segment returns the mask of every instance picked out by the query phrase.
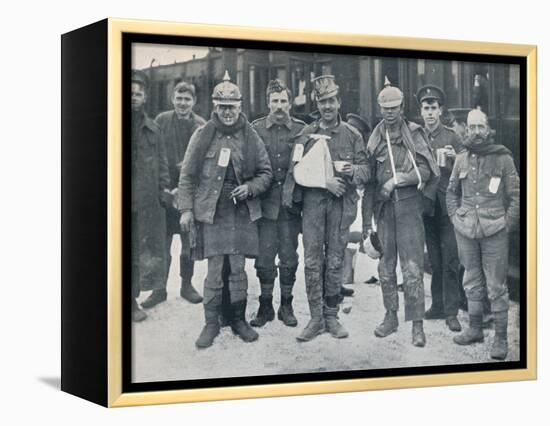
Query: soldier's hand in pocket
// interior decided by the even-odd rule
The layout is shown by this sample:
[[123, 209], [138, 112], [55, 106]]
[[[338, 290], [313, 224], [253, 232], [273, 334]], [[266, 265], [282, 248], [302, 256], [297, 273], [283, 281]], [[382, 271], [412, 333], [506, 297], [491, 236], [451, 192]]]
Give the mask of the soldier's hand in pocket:
[[193, 213], [190, 211], [186, 211], [181, 214], [179, 224], [180, 222], [180, 227], [183, 233], [184, 232], [189, 232], [192, 226], [193, 222]]
[[346, 189], [345, 183], [343, 179], [339, 177], [333, 177], [327, 179], [327, 190], [337, 197], [340, 197], [345, 193]]

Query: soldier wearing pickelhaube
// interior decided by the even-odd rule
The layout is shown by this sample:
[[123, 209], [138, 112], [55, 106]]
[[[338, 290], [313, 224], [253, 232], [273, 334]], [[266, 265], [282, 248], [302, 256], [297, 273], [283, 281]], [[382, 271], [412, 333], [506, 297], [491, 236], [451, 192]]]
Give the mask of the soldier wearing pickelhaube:
[[[339, 91], [333, 76], [325, 75], [312, 80], [320, 118], [307, 126], [297, 138], [292, 157], [292, 163], [289, 178], [285, 184], [283, 203], [289, 206], [297, 202], [302, 203], [302, 215], [305, 273], [306, 288], [311, 319], [297, 339], [301, 341], [309, 341], [326, 330], [335, 338], [344, 338], [349, 335], [338, 319], [344, 252], [347, 245], [350, 226], [356, 218], [358, 194], [357, 185], [366, 183], [370, 177], [363, 140], [359, 132], [353, 127], [341, 120], [339, 113], [341, 102]], [[311, 181], [299, 183], [297, 172], [300, 167], [307, 167], [308, 157], [313, 159], [312, 170], [320, 167], [319, 159], [313, 157], [313, 152], [325, 152], [325, 156], [321, 159], [325, 173], [318, 182]], [[333, 162], [338, 164], [338, 168], [333, 173]], [[318, 151], [318, 147], [326, 147], [323, 151]], [[327, 167], [327, 156], [331, 161]]]
[[301, 211], [296, 205], [289, 208], [282, 206], [282, 191], [290, 163], [295, 138], [305, 126], [305, 123], [291, 116], [290, 111], [292, 100], [291, 92], [282, 81], [276, 79], [269, 82], [266, 92], [266, 97], [269, 110], [268, 115], [253, 122], [252, 126], [262, 139], [269, 155], [273, 173], [273, 179], [267, 192], [261, 196], [262, 218], [258, 221], [260, 250], [255, 263], [256, 272], [261, 284], [260, 306], [255, 318], [250, 321], [251, 326], [260, 327], [273, 320], [275, 315], [272, 302], [273, 297], [274, 283], [277, 273], [275, 258], [279, 258], [278, 266], [281, 300], [277, 317], [287, 326], [294, 327], [298, 323], [293, 311], [292, 303], [293, 297], [292, 292], [295, 281], [298, 264], [298, 236], [301, 229]]
[[131, 207], [132, 217], [132, 318], [134, 322], [143, 321], [148, 316], [141, 310], [136, 300], [141, 291], [155, 290], [163, 288], [167, 268], [165, 254], [165, 208], [169, 207], [171, 197], [169, 191], [169, 175], [164, 142], [158, 125], [145, 113], [144, 108], [147, 97], [148, 77], [141, 71], [133, 69], [131, 81], [131, 102], [132, 116], [131, 120], [132, 182]]
[[363, 214], [363, 225], [367, 236], [371, 230], [371, 221], [373, 213], [382, 249], [382, 255], [379, 262], [378, 271], [386, 312], [383, 322], [373, 331], [377, 337], [385, 337], [398, 330], [397, 312], [399, 307], [396, 270], [398, 255], [402, 270], [404, 282], [405, 320], [412, 321], [412, 341], [415, 346], [425, 346], [426, 339], [423, 329], [423, 320], [425, 311], [423, 273], [424, 275], [424, 233], [422, 217], [423, 207], [422, 192], [433, 200], [439, 173], [421, 127], [405, 121], [402, 116], [403, 108], [403, 93], [396, 87], [392, 87], [387, 79], [385, 86], [379, 94], [377, 98], [383, 120], [374, 128], [367, 145], [367, 149], [375, 180], [366, 187]]
[[196, 257], [208, 259], [208, 271], [204, 286], [204, 297], [205, 325], [196, 343], [197, 348], [210, 347], [220, 330], [219, 317], [222, 301], [224, 256], [228, 258], [230, 269], [229, 280], [229, 292], [231, 311], [231, 326], [234, 332], [247, 342], [255, 341], [259, 336], [245, 320], [248, 284], [245, 269], [245, 258], [258, 256], [258, 233], [256, 221], [262, 216], [259, 196], [269, 188], [272, 175], [270, 161], [263, 142], [241, 112], [242, 97], [238, 86], [230, 82], [227, 71], [222, 82], [214, 88], [212, 96], [214, 110], [210, 120], [193, 134], [183, 161], [178, 188], [178, 205], [181, 212], [180, 224], [184, 232], [194, 232], [196, 239], [195, 249]]
[[461, 295], [460, 288], [458, 251], [453, 226], [448, 217], [446, 205], [446, 194], [450, 176], [456, 153], [464, 149], [456, 133], [442, 124], [441, 119], [445, 102], [445, 93], [435, 85], [425, 85], [418, 90], [416, 96], [424, 123], [424, 129], [432, 152], [437, 156], [440, 173], [440, 179], [437, 188], [435, 202], [425, 197], [424, 223], [426, 239], [426, 244], [432, 270], [431, 288], [432, 304], [425, 314], [425, 319], [445, 319], [447, 325], [450, 330], [456, 332], [461, 331], [461, 326], [457, 318]]

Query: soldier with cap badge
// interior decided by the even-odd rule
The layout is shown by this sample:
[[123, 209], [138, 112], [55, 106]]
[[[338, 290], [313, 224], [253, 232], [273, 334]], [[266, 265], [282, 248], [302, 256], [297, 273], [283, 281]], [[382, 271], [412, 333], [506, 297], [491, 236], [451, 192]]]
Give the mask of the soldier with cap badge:
[[274, 283], [277, 273], [275, 258], [279, 258], [278, 268], [281, 299], [277, 316], [286, 326], [295, 327], [298, 323], [293, 311], [292, 303], [293, 297], [292, 292], [295, 281], [298, 264], [298, 236], [301, 230], [301, 213], [298, 206], [282, 207], [282, 190], [288, 171], [295, 138], [305, 126], [305, 123], [291, 116], [290, 111], [292, 100], [291, 92], [282, 81], [276, 79], [269, 82], [266, 91], [266, 95], [269, 111], [268, 115], [253, 122], [252, 126], [263, 140], [271, 162], [273, 177], [270, 187], [261, 197], [262, 217], [258, 222], [259, 234], [259, 254], [255, 262], [256, 273], [260, 281], [261, 290], [259, 310], [250, 322], [251, 326], [260, 327], [273, 320], [275, 315], [272, 302], [273, 298]]
[[378, 102], [383, 120], [375, 127], [368, 141], [367, 150], [375, 181], [366, 186], [363, 214], [363, 225], [367, 234], [371, 231], [371, 221], [373, 213], [382, 249], [378, 270], [386, 313], [383, 322], [373, 331], [377, 337], [385, 337], [397, 331], [398, 325], [397, 313], [399, 305], [396, 270], [398, 255], [404, 279], [405, 321], [412, 321], [412, 342], [414, 346], [423, 347], [427, 341], [422, 327], [425, 310], [423, 275], [424, 275], [424, 259], [423, 255], [425, 238], [422, 217], [423, 206], [422, 197], [423, 192], [433, 199], [439, 173], [421, 127], [412, 123], [407, 123], [402, 116], [403, 104], [403, 93], [386, 79], [385, 86], [378, 95]]
[[139, 306], [136, 300], [141, 291], [155, 290], [163, 288], [167, 269], [165, 251], [165, 208], [169, 207], [172, 198], [168, 188], [170, 182], [164, 142], [159, 127], [146, 113], [144, 109], [147, 98], [148, 78], [144, 72], [133, 69], [131, 79], [131, 103], [132, 115], [131, 119], [132, 181], [131, 206], [132, 218], [132, 320], [136, 322], [145, 320], [147, 315]]
[[245, 320], [248, 282], [245, 267], [245, 257], [257, 257], [259, 248], [257, 222], [261, 215], [260, 195], [270, 187], [272, 175], [270, 161], [263, 142], [241, 111], [242, 96], [239, 87], [231, 82], [227, 70], [223, 80], [214, 88], [212, 96], [214, 108], [211, 118], [204, 126], [197, 129], [191, 138], [181, 169], [178, 191], [178, 204], [181, 214], [180, 223], [183, 231], [196, 235], [196, 252], [202, 252], [202, 257], [208, 258], [208, 271], [204, 286], [204, 301], [205, 325], [196, 342], [198, 348], [210, 347], [220, 331], [219, 316], [222, 302], [224, 257], [228, 258], [230, 270], [228, 281], [231, 313], [231, 328], [245, 343], [258, 339], [258, 335]]
[[453, 226], [447, 214], [446, 201], [446, 194], [450, 176], [456, 153], [464, 149], [456, 133], [442, 124], [441, 117], [445, 103], [445, 93], [439, 87], [432, 85], [427, 85], [422, 87], [417, 91], [416, 98], [420, 106], [420, 112], [424, 122], [424, 128], [430, 147], [436, 156], [440, 174], [435, 201], [425, 197], [424, 223], [427, 249], [432, 271], [431, 288], [432, 304], [425, 314], [426, 320], [439, 319], [445, 319], [446, 324], [451, 331], [457, 332], [461, 331], [461, 326], [457, 318], [461, 295], [460, 288], [458, 251]]
[[[315, 98], [321, 117], [306, 127], [297, 138], [292, 157], [292, 164], [283, 194], [283, 204], [289, 206], [294, 202], [302, 202], [302, 216], [306, 290], [311, 318], [308, 324], [297, 338], [300, 341], [308, 341], [327, 330], [334, 338], [345, 338], [349, 334], [338, 320], [338, 316], [344, 252], [348, 242], [349, 228], [356, 216], [358, 195], [356, 189], [358, 184], [364, 184], [370, 177], [363, 140], [359, 132], [353, 127], [341, 120], [339, 113], [341, 104], [338, 86], [333, 75], [323, 75], [313, 80]], [[301, 169], [314, 173], [321, 168], [323, 172], [318, 182], [304, 177], [297, 172]], [[317, 152], [321, 153], [321, 157], [314, 157]], [[307, 163], [311, 157], [312, 164]]]

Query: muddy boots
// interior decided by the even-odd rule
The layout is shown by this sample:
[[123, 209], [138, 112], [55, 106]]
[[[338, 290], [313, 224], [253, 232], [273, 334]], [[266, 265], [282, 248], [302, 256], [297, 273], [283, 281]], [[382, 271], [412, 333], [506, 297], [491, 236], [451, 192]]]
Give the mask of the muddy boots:
[[412, 329], [412, 344], [417, 347], [424, 347], [426, 343], [426, 339], [423, 328], [423, 321], [421, 320], [413, 320]]
[[252, 342], [258, 339], [259, 336], [257, 332], [253, 330], [250, 326], [246, 321], [245, 317], [246, 307], [247, 302], [246, 299], [240, 301], [231, 303], [232, 317], [231, 328], [234, 334], [238, 335], [243, 341], [248, 342]]
[[193, 304], [197, 304], [202, 302], [203, 300], [202, 296], [194, 289], [191, 282], [194, 270], [194, 261], [183, 256], [180, 260], [180, 268], [181, 281], [180, 296], [184, 299]]
[[398, 327], [398, 320], [396, 311], [386, 311], [386, 313], [383, 322], [378, 326], [376, 328], [374, 332], [375, 336], [383, 338], [397, 331]]
[[275, 316], [272, 302], [273, 296], [259, 296], [259, 301], [260, 305], [255, 317], [250, 321], [250, 325], [254, 327], [262, 327], [268, 322], [273, 320]]
[[221, 295], [213, 298], [209, 303], [204, 305], [205, 325], [198, 338], [195, 344], [197, 348], [202, 349], [209, 347], [212, 345], [215, 338], [220, 332], [220, 327], [218, 319], [221, 302]]
[[348, 332], [340, 323], [337, 316], [339, 308], [337, 303], [335, 307], [330, 307], [326, 301], [323, 307], [323, 311], [325, 322], [326, 330], [330, 333], [332, 337], [337, 338], [345, 338], [349, 336]]
[[494, 340], [491, 350], [490, 355], [492, 359], [502, 360], [506, 359], [508, 351], [507, 327], [508, 325], [508, 311], [502, 311], [500, 312], [494, 312], [495, 333]]
[[167, 293], [166, 289], [156, 289], [151, 292], [151, 293], [143, 303], [141, 304], [143, 308], [148, 309], [149, 309], [167, 300]]
[[482, 329], [483, 306], [483, 302], [469, 301], [468, 303], [469, 323], [469, 327], [461, 334], [453, 338], [454, 342], [459, 345], [470, 345], [475, 343], [484, 341], [484, 337]]
[[325, 320], [323, 316], [323, 303], [322, 299], [314, 301], [309, 301], [309, 305], [311, 318], [307, 325], [301, 333], [296, 339], [301, 342], [310, 341], [318, 335], [322, 334], [325, 330]]
[[291, 327], [297, 327], [298, 322], [294, 314], [293, 308], [292, 306], [293, 296], [284, 297], [286, 296], [281, 296], [281, 303], [279, 308], [277, 314], [278, 319], [283, 322], [286, 326]]
[[135, 322], [139, 322], [143, 321], [147, 318], [147, 314], [141, 309], [140, 308], [136, 300], [132, 298], [132, 321]]

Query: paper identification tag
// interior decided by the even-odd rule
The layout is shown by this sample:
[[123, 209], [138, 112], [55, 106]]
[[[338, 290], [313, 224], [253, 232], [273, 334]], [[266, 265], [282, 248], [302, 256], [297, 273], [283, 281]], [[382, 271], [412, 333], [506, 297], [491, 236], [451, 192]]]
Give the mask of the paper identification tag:
[[499, 177], [492, 177], [489, 184], [489, 191], [494, 194], [496, 194], [498, 190], [501, 180], [501, 178]]
[[293, 156], [292, 161], [294, 162], [300, 162], [303, 156], [304, 146], [300, 144], [296, 144], [294, 148]]
[[219, 157], [218, 162], [218, 166], [223, 167], [227, 167], [229, 163], [231, 150], [228, 148], [222, 148]]

